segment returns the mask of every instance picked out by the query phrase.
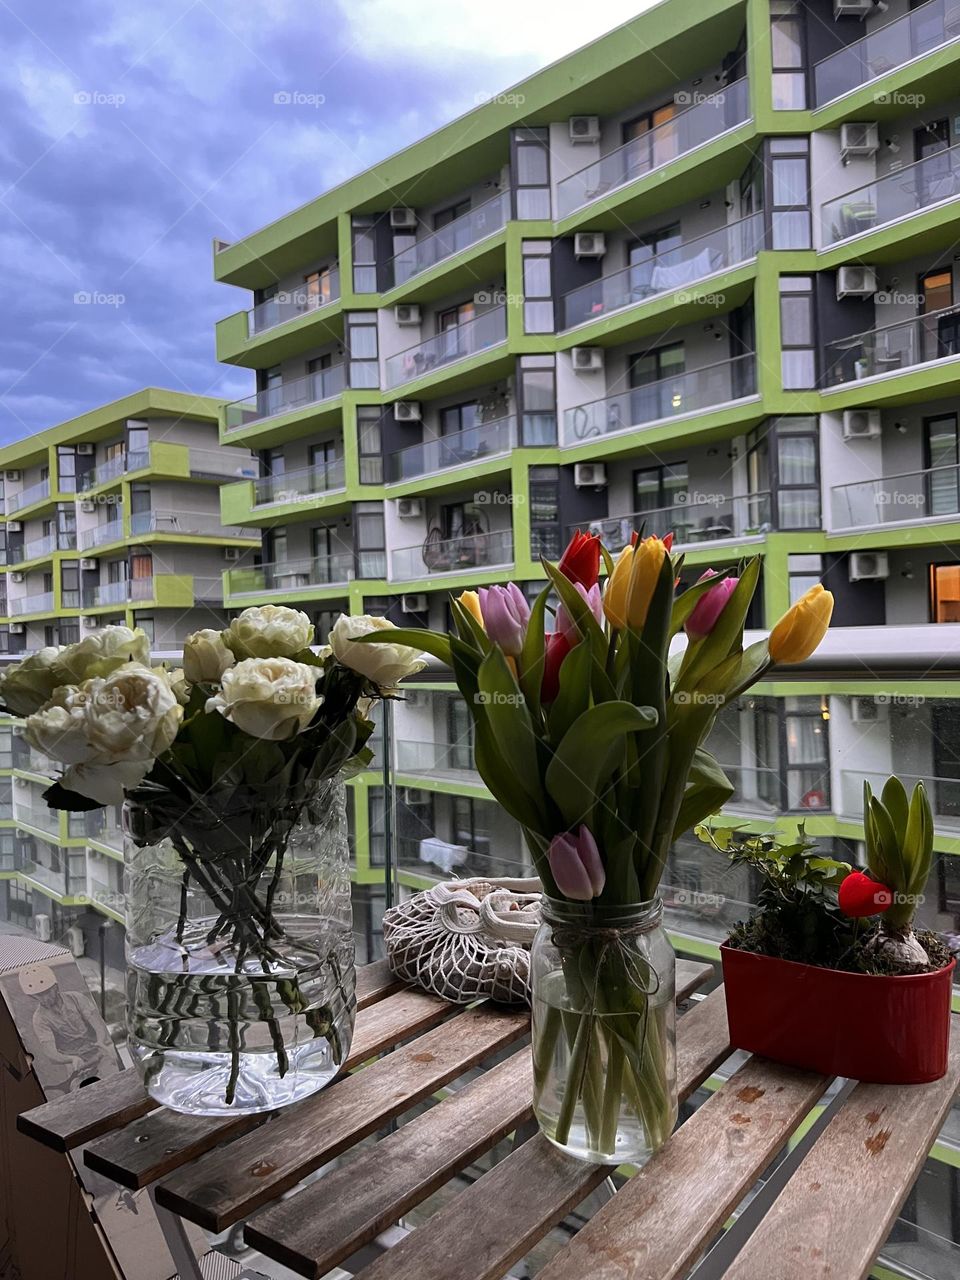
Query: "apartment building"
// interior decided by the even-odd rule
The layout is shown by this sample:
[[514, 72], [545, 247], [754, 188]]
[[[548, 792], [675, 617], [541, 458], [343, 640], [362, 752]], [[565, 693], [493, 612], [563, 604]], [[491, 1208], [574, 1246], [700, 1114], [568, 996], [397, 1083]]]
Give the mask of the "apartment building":
[[[219, 401], [149, 388], [0, 449], [0, 650], [14, 658], [46, 645], [73, 643], [94, 629], [114, 622], [144, 629], [158, 654], [179, 651], [186, 635], [198, 628], [223, 625], [222, 575], [225, 567], [253, 557], [259, 549], [259, 531], [221, 525], [219, 486], [256, 474], [258, 461], [248, 448], [218, 443]], [[41, 799], [53, 770], [50, 762], [28, 747], [12, 722], [0, 722], [0, 918], [57, 938], [71, 937], [79, 951], [101, 920], [122, 923], [122, 839], [118, 811], [58, 815]], [[115, 932], [111, 953], [117, 955], [122, 936]]]

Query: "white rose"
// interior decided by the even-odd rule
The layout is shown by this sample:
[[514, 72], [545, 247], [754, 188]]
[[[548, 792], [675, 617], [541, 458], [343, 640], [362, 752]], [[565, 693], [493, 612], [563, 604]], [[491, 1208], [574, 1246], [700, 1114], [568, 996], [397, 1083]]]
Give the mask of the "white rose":
[[193, 633], [185, 639], [183, 655], [183, 668], [186, 679], [190, 684], [218, 682], [226, 670], [233, 666], [236, 660], [233, 653], [224, 642], [223, 633], [210, 629], [204, 629]]
[[[393, 691], [402, 679], [422, 670], [427, 664], [422, 654], [408, 646], [388, 642], [387, 633], [397, 629], [388, 619], [370, 616], [350, 616], [341, 614], [330, 633], [330, 643], [336, 659], [343, 665], [366, 677], [379, 686], [382, 691]], [[377, 632], [384, 632], [384, 643], [358, 643], [356, 638]]]
[[314, 639], [314, 627], [305, 613], [283, 606], [268, 605], [245, 609], [223, 633], [223, 641], [237, 659], [254, 658], [291, 657], [308, 647]]
[[217, 711], [242, 731], [256, 738], [279, 741], [292, 738], [309, 724], [322, 702], [315, 688], [320, 668], [281, 657], [245, 659], [223, 673], [221, 690], [207, 700], [205, 710], [209, 712]]
[[49, 700], [60, 681], [53, 667], [60, 651], [56, 646], [48, 646], [29, 656], [19, 663], [10, 667], [0, 675], [0, 702], [15, 716], [28, 716], [35, 712]]
[[130, 663], [150, 666], [150, 642], [145, 632], [138, 628], [134, 630], [124, 626], [110, 625], [74, 644], [62, 647], [52, 665], [58, 684], [78, 685], [90, 678], [106, 676], [121, 666]]

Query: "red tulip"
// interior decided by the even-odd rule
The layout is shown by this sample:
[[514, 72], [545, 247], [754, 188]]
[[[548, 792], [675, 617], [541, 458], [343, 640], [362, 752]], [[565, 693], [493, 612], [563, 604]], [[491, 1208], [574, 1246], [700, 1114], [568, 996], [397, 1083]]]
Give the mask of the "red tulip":
[[[685, 625], [686, 634], [691, 641], [703, 638], [712, 632], [739, 580], [735, 577], [728, 577], [721, 580], [713, 587], [700, 596]], [[701, 577], [700, 581], [717, 576], [713, 570], [708, 570]]]
[[559, 692], [560, 667], [573, 646], [567, 635], [559, 631], [545, 635], [545, 649], [544, 670], [541, 688], [541, 701], [548, 704], [555, 700]]
[[851, 918], [862, 918], [881, 914], [887, 911], [893, 903], [894, 895], [892, 890], [861, 871], [853, 871], [841, 882], [838, 893], [838, 904], [843, 914]]
[[601, 551], [599, 534], [585, 534], [578, 530], [573, 534], [558, 564], [559, 571], [573, 583], [580, 583], [588, 590], [598, 582]]

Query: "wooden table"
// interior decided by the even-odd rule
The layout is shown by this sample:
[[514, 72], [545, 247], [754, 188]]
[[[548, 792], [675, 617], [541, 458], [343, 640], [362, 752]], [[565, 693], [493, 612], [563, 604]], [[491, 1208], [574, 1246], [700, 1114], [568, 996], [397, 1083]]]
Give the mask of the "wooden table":
[[[584, 1199], [608, 1182], [612, 1170], [572, 1160], [552, 1147], [531, 1125], [531, 1072], [527, 1013], [485, 1005], [463, 1008], [399, 986], [381, 962], [358, 972], [359, 1019], [345, 1074], [326, 1090], [271, 1116], [209, 1120], [155, 1108], [132, 1069], [21, 1115], [19, 1129], [61, 1152], [81, 1147], [86, 1164], [129, 1188], [150, 1187], [172, 1256], [184, 1280], [200, 1277], [182, 1220], [219, 1232], [244, 1219], [248, 1243], [303, 1276], [319, 1277], [357, 1253], [497, 1143], [515, 1134], [511, 1153], [362, 1270], [363, 1280], [498, 1280]], [[733, 1280], [856, 1280], [868, 1273], [960, 1087], [960, 1036], [954, 1026], [949, 1074], [932, 1086], [894, 1087], [845, 1082], [809, 1123], [831, 1080], [750, 1057], [677, 1130], [653, 1159], [613, 1195], [539, 1273], [542, 1280], [664, 1280], [687, 1275], [715, 1242], [698, 1275]], [[678, 1071], [680, 1098], [687, 1098], [731, 1055], [723, 994], [719, 988], [684, 1012], [678, 1020]], [[498, 1063], [397, 1128], [392, 1121], [494, 1055]], [[710, 965], [678, 962], [678, 999], [685, 1000], [711, 975]], [[721, 1230], [805, 1120], [805, 1132], [721, 1237]], [[280, 1196], [366, 1138], [387, 1133], [285, 1200]]]

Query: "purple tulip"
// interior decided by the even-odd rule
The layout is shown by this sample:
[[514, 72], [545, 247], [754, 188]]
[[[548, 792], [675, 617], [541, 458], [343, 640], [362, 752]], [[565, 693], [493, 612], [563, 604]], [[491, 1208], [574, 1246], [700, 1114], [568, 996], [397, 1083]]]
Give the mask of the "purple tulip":
[[591, 901], [602, 892], [605, 882], [605, 871], [594, 836], [585, 825], [581, 825], [578, 833], [568, 832], [555, 836], [551, 841], [548, 853], [549, 866], [558, 890], [566, 898], [577, 901]]
[[[588, 589], [578, 582], [573, 584], [575, 589], [587, 604], [594, 617], [602, 628], [604, 620], [601, 589], [599, 583]], [[556, 630], [565, 636], [571, 646], [579, 642], [580, 635], [576, 625], [565, 607], [561, 604], [557, 611], [556, 622]]]
[[[737, 577], [728, 577], [721, 580], [700, 597], [684, 625], [689, 641], [701, 640], [712, 632], [739, 581]], [[698, 581], [703, 581], [716, 576], [715, 570], [707, 570]]]
[[530, 616], [530, 608], [523, 593], [516, 584], [510, 583], [507, 587], [497, 586], [482, 588], [478, 592], [484, 627], [489, 638], [498, 645], [504, 654], [515, 658], [520, 656], [525, 635]]

